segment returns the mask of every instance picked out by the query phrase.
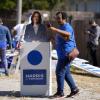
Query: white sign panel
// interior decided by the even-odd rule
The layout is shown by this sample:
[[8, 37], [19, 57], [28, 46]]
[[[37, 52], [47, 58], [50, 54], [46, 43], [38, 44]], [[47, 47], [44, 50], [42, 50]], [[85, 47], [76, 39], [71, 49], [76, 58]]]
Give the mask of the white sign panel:
[[51, 76], [51, 69], [50, 65], [51, 61], [50, 50], [51, 52], [50, 47], [50, 43], [48, 42], [27, 42], [23, 44], [23, 48], [21, 54], [21, 66], [20, 64], [21, 70], [21, 95], [32, 96], [47, 96], [51, 95], [51, 82], [52, 84], [51, 79], [52, 79]]

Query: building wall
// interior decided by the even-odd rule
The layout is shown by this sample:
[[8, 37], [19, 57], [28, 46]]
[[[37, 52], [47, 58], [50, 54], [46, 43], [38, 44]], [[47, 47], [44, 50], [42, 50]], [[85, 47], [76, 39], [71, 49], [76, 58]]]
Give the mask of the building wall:
[[100, 0], [91, 0], [91, 3], [89, 0], [88, 8], [87, 6], [88, 11], [99, 12], [100, 12]]
[[63, 5], [66, 6], [66, 10], [69, 11], [83, 11], [96, 12], [100, 12], [100, 0], [87, 0], [87, 2], [84, 2], [84, 0], [73, 0], [73, 3], [69, 1], [68, 3], [68, 0], [65, 0], [66, 3]]

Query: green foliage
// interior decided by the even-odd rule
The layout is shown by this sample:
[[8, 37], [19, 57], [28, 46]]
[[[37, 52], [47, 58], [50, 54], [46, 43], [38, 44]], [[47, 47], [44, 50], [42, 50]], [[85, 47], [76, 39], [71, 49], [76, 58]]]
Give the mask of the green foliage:
[[9, 10], [17, 8], [16, 7], [16, 0], [0, 0], [0, 10]]
[[50, 10], [58, 3], [62, 2], [64, 0], [47, 0], [49, 5], [49, 10]]
[[47, 0], [41, 0], [43, 1], [39, 0], [34, 0], [34, 3], [33, 4], [35, 9], [48, 9], [49, 7]]
[[49, 9], [49, 5], [47, 0], [23, 0], [23, 10], [34, 9], [38, 9], [45, 10]]
[[49, 9], [52, 9], [56, 3], [58, 1], [56, 0], [47, 0], [49, 5]]
[[[24, 11], [25, 11], [29, 9], [37, 9], [46, 10], [50, 10], [55, 6], [57, 2], [60, 2], [64, 0], [22, 0], [23, 2], [22, 1], [23, 6], [22, 4], [23, 10]], [[17, 5], [17, 1], [19, 0], [0, 0], [0, 10], [9, 10], [16, 9]]]

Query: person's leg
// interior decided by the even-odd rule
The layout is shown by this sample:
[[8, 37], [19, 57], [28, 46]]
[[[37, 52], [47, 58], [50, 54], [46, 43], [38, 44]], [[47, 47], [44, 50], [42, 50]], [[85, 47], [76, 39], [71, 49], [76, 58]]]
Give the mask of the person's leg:
[[[65, 80], [69, 86], [71, 90], [70, 96], [69, 94], [68, 97], [72, 96], [79, 92], [79, 90], [76, 85], [70, 71], [70, 62], [67, 60], [66, 68], [65, 79]], [[67, 59], [69, 58], [65, 58]]]
[[1, 47], [0, 50], [0, 67], [2, 67], [1, 56]]
[[99, 65], [97, 63], [96, 50], [92, 50], [91, 55], [93, 61], [93, 65], [95, 66]]
[[6, 55], [6, 48], [2, 48], [1, 51], [1, 60], [2, 64], [5, 69], [5, 75], [8, 75], [8, 67]]
[[67, 64], [66, 67], [65, 80], [68, 84], [71, 90], [71, 91], [76, 88], [76, 85], [71, 74], [70, 69], [70, 64]]
[[57, 91], [63, 92], [64, 84], [65, 71], [65, 67], [64, 62], [61, 58], [61, 60], [58, 60], [57, 66], [56, 68], [56, 72], [57, 86]]
[[56, 96], [60, 96], [60, 97], [64, 96], [63, 89], [64, 89], [64, 85], [65, 73], [65, 67], [66, 63], [65, 65], [65, 59], [59, 59], [57, 65], [56, 70], [56, 74], [57, 88], [57, 93], [53, 95], [56, 97]]
[[88, 51], [89, 56], [89, 60], [90, 64], [96, 65], [95, 64], [95, 62], [96, 58], [95, 60], [96, 56], [95, 54], [97, 53], [95, 53], [96, 49], [96, 46], [91, 43], [88, 43], [88, 49], [89, 53]]
[[97, 62], [96, 54], [97, 46], [91, 43], [89, 47], [89, 50], [92, 62], [93, 65], [96, 66], [98, 65]]

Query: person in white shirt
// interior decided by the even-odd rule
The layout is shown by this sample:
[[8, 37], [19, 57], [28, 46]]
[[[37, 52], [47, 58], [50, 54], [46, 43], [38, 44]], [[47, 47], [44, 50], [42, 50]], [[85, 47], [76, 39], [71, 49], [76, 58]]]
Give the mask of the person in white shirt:
[[25, 28], [25, 24], [23, 23], [19, 24], [17, 24], [17, 25], [13, 27], [12, 31], [13, 35], [12, 33], [13, 39], [13, 47], [16, 48], [18, 43], [19, 42], [21, 37], [24, 33]]

